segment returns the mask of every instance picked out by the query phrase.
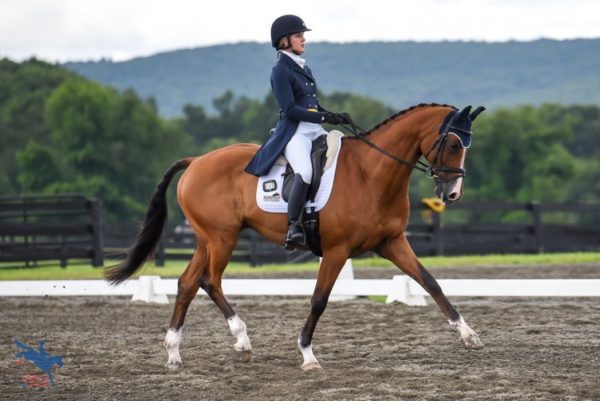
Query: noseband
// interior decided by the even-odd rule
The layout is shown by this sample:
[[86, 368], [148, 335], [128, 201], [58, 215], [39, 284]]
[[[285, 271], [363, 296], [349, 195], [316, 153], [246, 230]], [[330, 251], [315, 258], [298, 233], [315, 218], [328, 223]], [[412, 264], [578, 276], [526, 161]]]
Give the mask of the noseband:
[[[436, 178], [440, 177], [440, 173], [454, 175], [458, 178], [465, 177], [466, 173], [465, 169], [443, 166], [443, 155], [447, 142], [448, 135], [452, 134], [458, 137], [463, 148], [466, 149], [470, 147], [470, 138], [473, 132], [453, 125], [459, 113], [455, 110], [447, 115], [440, 129], [439, 135], [436, 141], [425, 155], [426, 160], [433, 150], [436, 150], [435, 158], [430, 165], [419, 160], [415, 164], [399, 158], [391, 154], [387, 151], [369, 140], [365, 134], [366, 131], [355, 124], [352, 120], [347, 124], [342, 124], [342, 126], [352, 133], [356, 137], [389, 158], [401, 164], [406, 165], [414, 169], [424, 172], [427, 178]], [[461, 133], [469, 143], [465, 146], [463, 139], [460, 135]], [[434, 167], [438, 162], [439, 158], [440, 167]]]

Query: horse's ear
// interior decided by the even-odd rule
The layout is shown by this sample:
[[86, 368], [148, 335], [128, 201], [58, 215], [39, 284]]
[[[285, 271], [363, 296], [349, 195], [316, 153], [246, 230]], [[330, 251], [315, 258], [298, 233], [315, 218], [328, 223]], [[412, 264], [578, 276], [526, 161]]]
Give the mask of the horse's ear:
[[456, 121], [464, 121], [468, 117], [472, 106], [470, 105], [461, 110], [460, 112], [456, 119]]
[[471, 122], [472, 121], [474, 121], [480, 113], [486, 110], [486, 108], [482, 106], [479, 106], [478, 108], [473, 111], [470, 115]]

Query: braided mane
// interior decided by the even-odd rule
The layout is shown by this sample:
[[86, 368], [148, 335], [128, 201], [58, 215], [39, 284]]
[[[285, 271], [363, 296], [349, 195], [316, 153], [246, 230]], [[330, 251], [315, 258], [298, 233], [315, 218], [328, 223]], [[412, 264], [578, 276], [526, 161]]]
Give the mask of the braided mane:
[[[430, 103], [419, 103], [421, 104], [414, 105], [409, 107], [394, 114], [390, 116], [373, 127], [365, 132], [363, 135], [368, 135], [377, 129], [381, 127], [397, 117], [398, 117], [416, 109], [420, 108], [429, 107], [449, 107], [457, 110], [457, 108], [451, 105], [446, 104]], [[356, 139], [358, 138], [352, 137], [345, 137], [351, 139]]]

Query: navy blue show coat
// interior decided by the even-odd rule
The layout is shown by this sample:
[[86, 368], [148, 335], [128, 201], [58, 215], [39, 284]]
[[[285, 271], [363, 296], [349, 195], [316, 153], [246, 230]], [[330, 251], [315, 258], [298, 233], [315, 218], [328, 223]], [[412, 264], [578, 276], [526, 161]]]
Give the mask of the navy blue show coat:
[[306, 66], [302, 69], [297, 63], [288, 56], [282, 53], [272, 70], [270, 82], [274, 95], [280, 107], [280, 117], [274, 132], [260, 148], [245, 169], [248, 173], [258, 176], [267, 174], [277, 159], [284, 151], [288, 143], [296, 131], [300, 121], [315, 123], [321, 123], [326, 110], [319, 105], [317, 99], [317, 85], [310, 69]]

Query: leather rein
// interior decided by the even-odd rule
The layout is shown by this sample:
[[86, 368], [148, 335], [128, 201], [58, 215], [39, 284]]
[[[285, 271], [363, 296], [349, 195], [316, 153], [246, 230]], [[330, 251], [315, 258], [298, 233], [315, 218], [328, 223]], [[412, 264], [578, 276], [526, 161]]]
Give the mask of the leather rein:
[[342, 127], [347, 129], [351, 134], [387, 157], [401, 164], [409, 166], [411, 168], [424, 172], [428, 178], [440, 178], [439, 173], [456, 175], [463, 178], [466, 174], [465, 169], [459, 168], [440, 166], [442, 167], [434, 167], [439, 157], [439, 163], [443, 165], [443, 152], [447, 143], [447, 135], [453, 131], [457, 131], [467, 135], [472, 135], [472, 132], [453, 125], [453, 124], [459, 112], [455, 111], [453, 113], [440, 131], [439, 137], [430, 149], [425, 155], [426, 159], [433, 150], [437, 148], [435, 158], [431, 164], [424, 163], [420, 160], [414, 163], [398, 158], [379, 146], [367, 139], [366, 131], [357, 125], [348, 117], [350, 121], [348, 124], [341, 124]]

